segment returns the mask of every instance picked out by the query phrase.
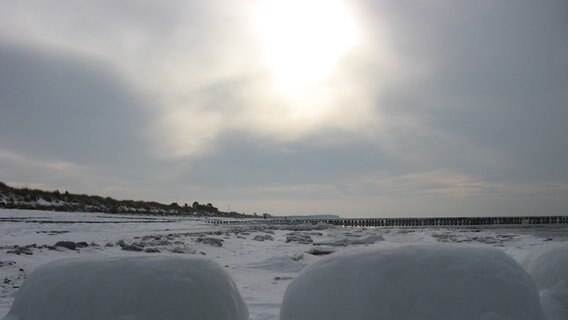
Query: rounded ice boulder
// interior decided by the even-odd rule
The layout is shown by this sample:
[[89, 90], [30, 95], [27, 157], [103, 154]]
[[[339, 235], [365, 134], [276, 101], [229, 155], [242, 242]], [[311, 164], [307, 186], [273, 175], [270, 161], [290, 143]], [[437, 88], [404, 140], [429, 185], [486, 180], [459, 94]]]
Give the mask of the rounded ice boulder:
[[47, 319], [68, 320], [175, 320], [248, 320], [248, 310], [229, 274], [211, 260], [199, 257], [161, 256], [132, 256], [91, 259], [73, 259], [56, 261], [38, 268], [24, 281], [5, 320], [43, 320]]
[[531, 251], [522, 259], [522, 263], [527, 271], [534, 279], [538, 288], [541, 289], [547, 289], [557, 285], [561, 282], [568, 284], [568, 242], [563, 242], [535, 248]]
[[281, 308], [280, 320], [344, 320], [348, 319], [367, 320], [538, 320], [544, 319], [537, 290], [530, 276], [512, 258], [495, 248], [436, 244], [426, 245], [389, 246], [336, 254], [318, 261], [304, 269], [287, 288]]
[[536, 248], [532, 250], [521, 261], [525, 268], [535, 281], [536, 285], [540, 290], [541, 298], [541, 302], [548, 320], [564, 320], [568, 319], [568, 242], [562, 242]]

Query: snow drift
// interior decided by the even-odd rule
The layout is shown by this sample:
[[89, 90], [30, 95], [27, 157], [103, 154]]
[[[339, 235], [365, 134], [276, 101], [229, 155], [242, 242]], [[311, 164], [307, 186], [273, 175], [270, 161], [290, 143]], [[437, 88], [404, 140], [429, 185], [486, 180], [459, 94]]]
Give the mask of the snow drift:
[[347, 319], [370, 320], [456, 320], [539, 320], [544, 319], [537, 290], [533, 281], [520, 265], [501, 251], [488, 247], [479, 247], [443, 245], [411, 245], [368, 249], [345, 253], [338, 253], [314, 263], [303, 270], [297, 278], [291, 282], [285, 293], [281, 309], [280, 320], [342, 320]]
[[5, 320], [43, 320], [47, 319], [68, 320], [92, 320], [96, 319], [115, 320], [197, 319], [204, 320], [248, 320], [248, 310], [230, 276], [217, 264], [207, 259], [199, 257], [159, 256], [134, 256], [96, 259], [78, 259], [62, 260], [47, 264], [35, 270], [23, 283]]

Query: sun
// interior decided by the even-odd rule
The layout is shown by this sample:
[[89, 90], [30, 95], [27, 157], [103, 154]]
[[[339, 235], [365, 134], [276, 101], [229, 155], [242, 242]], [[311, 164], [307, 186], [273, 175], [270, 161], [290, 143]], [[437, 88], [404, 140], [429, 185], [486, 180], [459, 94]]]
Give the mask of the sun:
[[340, 0], [264, 0], [257, 16], [257, 27], [264, 49], [264, 61], [275, 77], [278, 89], [285, 92], [292, 92], [299, 91], [322, 82], [329, 77], [340, 60], [354, 45], [358, 39], [356, 25], [345, 4]]

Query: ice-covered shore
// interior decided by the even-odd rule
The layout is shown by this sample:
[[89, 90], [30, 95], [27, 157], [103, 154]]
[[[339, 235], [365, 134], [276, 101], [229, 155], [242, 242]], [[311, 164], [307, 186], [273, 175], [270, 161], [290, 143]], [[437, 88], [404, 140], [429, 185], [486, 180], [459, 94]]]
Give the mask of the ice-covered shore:
[[[347, 259], [344, 264], [357, 264], [356, 252], [369, 250], [378, 254], [363, 254], [360, 259], [368, 264], [366, 256], [379, 257], [381, 253], [390, 258], [381, 260], [383, 270], [388, 267], [407, 275], [409, 279], [421, 272], [427, 281], [409, 280], [408, 284], [414, 283], [430, 294], [422, 295], [426, 301], [436, 297], [430, 293], [437, 285], [440, 292], [467, 300], [481, 310], [489, 298], [502, 299], [508, 294], [486, 294], [479, 296], [473, 294], [487, 291], [496, 292], [500, 280], [506, 279], [516, 291], [503, 304], [510, 306], [507, 312], [496, 310], [480, 313], [479, 319], [507, 319], [498, 316], [505, 315], [513, 319], [524, 319], [511, 314], [515, 310], [536, 316], [526, 319], [538, 319], [540, 305], [532, 306], [529, 284], [535, 285], [547, 320], [568, 319], [566, 271], [568, 228], [556, 227], [513, 229], [415, 229], [337, 228], [329, 226], [251, 226], [222, 228], [208, 224], [204, 221], [179, 218], [168, 219], [152, 217], [115, 216], [99, 214], [79, 214], [9, 210], [0, 210], [0, 318], [7, 314], [16, 292], [32, 271], [49, 262], [67, 258], [110, 259], [114, 257], [167, 257], [173, 255], [184, 257], [202, 256], [220, 265], [234, 280], [253, 320], [278, 319], [286, 287], [290, 290], [306, 277], [306, 273], [329, 261]], [[472, 244], [486, 250], [475, 261], [486, 261], [464, 273], [458, 266], [465, 267], [468, 263], [454, 264], [455, 269], [437, 275], [432, 272], [451, 265], [451, 261], [469, 256]], [[329, 283], [348, 296], [359, 297], [373, 281], [365, 281], [358, 285], [351, 281], [347, 286], [341, 282], [347, 271], [330, 276]], [[384, 290], [403, 299], [418, 299], [417, 290]], [[306, 301], [326, 300], [319, 291], [301, 290]], [[407, 251], [418, 244], [434, 253], [430, 254], [419, 251], [411, 256]], [[476, 270], [486, 265], [486, 277], [474, 283]], [[421, 257], [437, 267], [431, 269], [412, 262]], [[449, 244], [456, 251], [448, 257], [439, 251]], [[74, 247], [54, 246], [61, 241], [73, 242]], [[405, 283], [401, 280], [393, 282], [381, 282], [381, 287]], [[432, 301], [428, 302], [431, 308], [442, 310]], [[449, 289], [450, 282], [464, 285]], [[284, 299], [283, 313], [290, 304]], [[328, 304], [338, 306], [342, 304], [327, 300]]]

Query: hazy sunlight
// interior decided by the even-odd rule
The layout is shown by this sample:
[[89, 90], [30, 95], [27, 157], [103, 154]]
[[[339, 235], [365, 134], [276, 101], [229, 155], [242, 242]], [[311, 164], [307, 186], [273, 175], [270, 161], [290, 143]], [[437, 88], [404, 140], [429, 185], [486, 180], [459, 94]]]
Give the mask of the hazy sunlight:
[[266, 0], [258, 14], [257, 21], [257, 27], [262, 39], [265, 51], [265, 57], [268, 67], [273, 71], [276, 78], [278, 89], [284, 92], [296, 92], [323, 81], [329, 76], [340, 59], [355, 43], [357, 39], [357, 28], [345, 5], [339, 0]]

